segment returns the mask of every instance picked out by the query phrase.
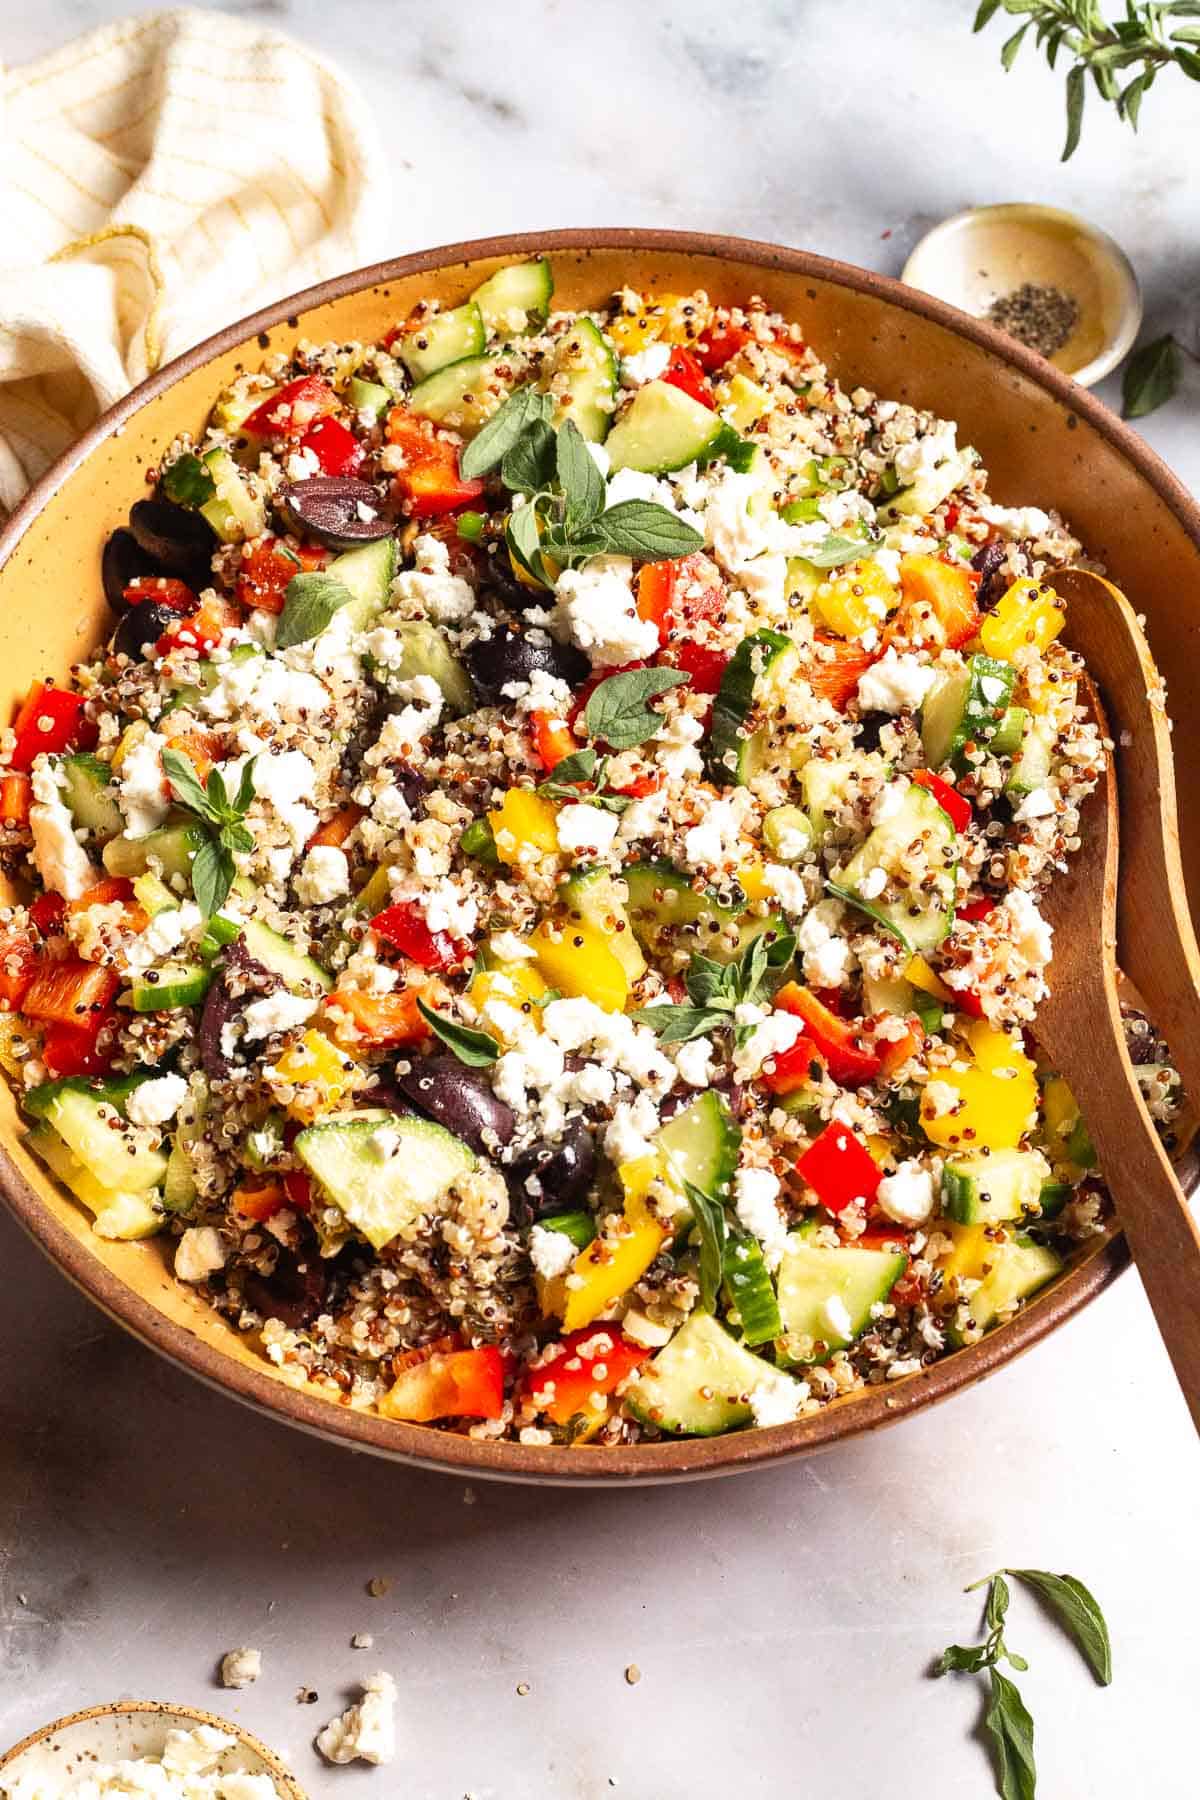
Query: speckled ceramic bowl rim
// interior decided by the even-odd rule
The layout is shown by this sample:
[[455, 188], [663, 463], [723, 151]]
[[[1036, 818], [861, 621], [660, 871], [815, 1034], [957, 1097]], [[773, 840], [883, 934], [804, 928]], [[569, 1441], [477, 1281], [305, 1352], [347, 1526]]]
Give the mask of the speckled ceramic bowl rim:
[[36, 1746], [49, 1742], [59, 1733], [90, 1721], [125, 1715], [142, 1715], [186, 1722], [189, 1728], [209, 1726], [228, 1734], [259, 1758], [278, 1786], [281, 1800], [307, 1800], [306, 1794], [279, 1756], [253, 1734], [237, 1723], [204, 1710], [164, 1701], [119, 1700], [80, 1710], [52, 1721], [30, 1733], [0, 1756], [0, 1779], [16, 1770], [21, 1757]]
[[[57, 1221], [7, 1159], [0, 1159], [0, 1193], [19, 1222], [75, 1285], [134, 1336], [217, 1389], [310, 1433], [355, 1449], [460, 1476], [573, 1486], [610, 1486], [701, 1478], [774, 1464], [899, 1420], [972, 1386], [1031, 1347], [1093, 1300], [1129, 1263], [1124, 1241], [1114, 1229], [1103, 1249], [1067, 1273], [1008, 1324], [920, 1373], [849, 1398], [790, 1424], [714, 1438], [606, 1448], [540, 1446], [488, 1441], [391, 1421], [332, 1402], [236, 1362], [165, 1318], [104, 1267]], [[101, 417], [31, 491], [0, 536], [0, 567], [8, 560], [31, 521], [100, 444], [177, 380], [272, 327], [351, 293], [417, 274], [451, 270], [487, 258], [610, 251], [675, 253], [733, 259], [748, 267], [785, 272], [845, 288], [939, 325], [972, 341], [1046, 392], [1109, 441], [1169, 507], [1200, 552], [1200, 509], [1177, 478], [1134, 431], [1065, 375], [991, 326], [892, 279], [817, 255], [764, 242], [698, 233], [626, 228], [540, 232], [462, 242], [405, 256], [320, 284], [233, 324], [159, 371]]]

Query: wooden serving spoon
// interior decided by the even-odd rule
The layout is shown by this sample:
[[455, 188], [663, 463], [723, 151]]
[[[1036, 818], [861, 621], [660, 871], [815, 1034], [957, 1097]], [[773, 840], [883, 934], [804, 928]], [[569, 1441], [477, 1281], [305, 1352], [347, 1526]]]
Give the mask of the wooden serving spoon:
[[[1049, 994], [1039, 1008], [1034, 1028], [1040, 1048], [1065, 1078], [1078, 1101], [1154, 1314], [1196, 1427], [1200, 1432], [1200, 1233], [1143, 1100], [1126, 1045], [1117, 987], [1118, 797], [1113, 758], [1108, 757], [1104, 779], [1082, 809], [1081, 847], [1042, 899], [1042, 912], [1055, 931]], [[1095, 716], [1106, 730], [1103, 711], [1092, 693]]]

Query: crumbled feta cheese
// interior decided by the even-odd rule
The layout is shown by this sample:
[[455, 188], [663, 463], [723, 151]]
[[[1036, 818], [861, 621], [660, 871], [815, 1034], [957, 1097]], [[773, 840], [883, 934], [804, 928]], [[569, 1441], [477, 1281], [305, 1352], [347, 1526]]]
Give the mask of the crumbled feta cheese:
[[315, 794], [316, 770], [306, 755], [296, 750], [288, 750], [278, 754], [260, 755], [254, 763], [253, 780], [256, 795], [267, 802], [277, 818], [286, 828], [294, 851], [303, 846], [318, 824], [318, 816], [311, 805], [303, 804]]
[[448, 548], [440, 539], [428, 534], [418, 536], [413, 547], [415, 568], [398, 574], [392, 585], [392, 601], [399, 604], [408, 603], [415, 605], [429, 618], [439, 624], [457, 624], [468, 618], [475, 608], [476, 598], [473, 589], [464, 579], [451, 573]]
[[895, 458], [895, 471], [902, 486], [913, 485], [920, 477], [931, 473], [943, 463], [957, 455], [956, 426], [951, 422], [938, 421], [932, 431], [898, 447]]
[[1016, 822], [1027, 822], [1040, 818], [1054, 815], [1058, 809], [1054, 793], [1044, 786], [1034, 789], [1024, 797], [1013, 813], [1013, 817]]
[[393, 1676], [381, 1670], [364, 1681], [361, 1700], [327, 1725], [317, 1737], [316, 1747], [329, 1763], [345, 1764], [357, 1759], [377, 1765], [389, 1763], [395, 1755], [395, 1710], [397, 1691]]
[[754, 1423], [757, 1427], [766, 1428], [791, 1422], [799, 1415], [800, 1407], [809, 1394], [809, 1386], [773, 1370], [764, 1362], [762, 1375], [750, 1391], [749, 1400]]
[[347, 893], [349, 886], [349, 862], [342, 848], [330, 845], [315, 845], [306, 855], [303, 867], [296, 883], [296, 896], [302, 906], [323, 906]]
[[381, 1163], [385, 1163], [395, 1156], [400, 1147], [401, 1140], [397, 1130], [382, 1124], [370, 1133], [367, 1140], [367, 1146], [374, 1158]]
[[787, 1012], [775, 1011], [756, 1021], [740, 1016], [757, 1012], [758, 1008], [738, 1007], [735, 1011], [735, 1018], [739, 1024], [753, 1024], [753, 1030], [743, 1045], [735, 1047], [733, 1061], [734, 1074], [744, 1081], [754, 1076], [767, 1060], [789, 1049], [801, 1034], [802, 1027], [798, 1018]]
[[439, 723], [443, 707], [443, 694], [436, 681], [430, 676], [417, 676], [397, 684], [392, 691], [394, 697], [406, 703], [387, 719], [379, 736], [378, 747], [384, 757], [403, 757], [420, 743]]
[[556, 823], [559, 847], [572, 855], [603, 856], [611, 847], [617, 833], [619, 822], [618, 816], [598, 807], [584, 804], [570, 804], [563, 807], [558, 814]]
[[292, 1029], [306, 1021], [318, 1007], [318, 1001], [281, 990], [249, 1004], [242, 1015], [243, 1035], [248, 1042]]
[[932, 1214], [934, 1202], [932, 1174], [916, 1160], [908, 1160], [901, 1163], [894, 1173], [886, 1176], [880, 1183], [875, 1196], [877, 1205], [891, 1219], [902, 1226], [916, 1226], [925, 1223]]
[[619, 1102], [604, 1135], [604, 1152], [616, 1167], [654, 1155], [656, 1149], [652, 1141], [659, 1130], [660, 1122], [658, 1111], [648, 1094], [639, 1093], [633, 1102]]
[[888, 878], [885, 870], [881, 865], [867, 871], [859, 883], [859, 892], [861, 897], [866, 900], [872, 900], [878, 897], [886, 888]]
[[33, 803], [30, 808], [29, 820], [33, 839], [33, 860], [44, 885], [69, 900], [79, 899], [99, 878], [98, 872], [76, 838], [73, 817], [60, 796], [61, 774], [57, 765], [43, 754], [35, 759], [32, 774]]
[[489, 943], [489, 951], [501, 963], [515, 964], [535, 959], [536, 952], [526, 939], [520, 937], [511, 931], [493, 934]]
[[998, 933], [1009, 942], [1028, 965], [1042, 968], [1052, 959], [1052, 928], [1042, 916], [1029, 893], [1020, 888], [1013, 888], [991, 915], [990, 922]]
[[175, 1116], [188, 1093], [188, 1081], [177, 1075], [169, 1074], [143, 1082], [131, 1092], [126, 1103], [126, 1114], [134, 1124], [152, 1129], [164, 1124]]
[[170, 799], [164, 776], [162, 753], [168, 741], [155, 731], [146, 731], [131, 743], [121, 762], [116, 788], [117, 801], [126, 820], [124, 835], [130, 838], [144, 837], [163, 822], [170, 808]]
[[660, 341], [651, 343], [641, 350], [621, 359], [620, 372], [623, 386], [636, 387], [662, 377], [670, 361], [671, 349], [669, 344]]
[[728, 863], [743, 861], [743, 833], [751, 822], [754, 812], [753, 798], [746, 788], [735, 788], [728, 797], [709, 803], [701, 821], [685, 832], [683, 848], [685, 866], [702, 872], [722, 870]]
[[950, 1083], [935, 1078], [926, 1082], [923, 1089], [923, 1097], [933, 1118], [948, 1116], [954, 1113], [961, 1101], [960, 1091]]
[[178, 1279], [188, 1282], [200, 1282], [225, 1266], [227, 1251], [218, 1231], [210, 1226], [186, 1228], [177, 1245], [174, 1260], [174, 1273]]
[[651, 743], [656, 764], [668, 777], [679, 780], [687, 780], [700, 777], [703, 772], [703, 759], [695, 747], [705, 735], [702, 722], [683, 710], [675, 710], [654, 734]]
[[690, 1087], [704, 1089], [710, 1085], [714, 1047], [711, 1038], [701, 1035], [679, 1046], [675, 1055], [676, 1067], [682, 1080]]
[[237, 1749], [235, 1737], [205, 1725], [188, 1731], [174, 1729], [167, 1731], [161, 1754], [124, 1758], [115, 1765], [81, 1757], [87, 1772], [72, 1774], [60, 1765], [50, 1786], [41, 1772], [14, 1776], [4, 1789], [10, 1800], [47, 1800], [52, 1793], [60, 1800], [114, 1800], [135, 1795], [146, 1800], [279, 1800], [279, 1791], [272, 1776], [229, 1767], [228, 1753]]
[[874, 826], [886, 823], [897, 815], [904, 808], [910, 784], [906, 777], [886, 784], [877, 795], [870, 811], [870, 823]]
[[814, 917], [821, 909], [817, 908], [805, 919], [797, 936], [798, 946], [803, 952], [803, 968], [806, 981], [814, 987], [830, 989], [846, 985], [855, 963], [853, 952], [847, 939], [831, 931], [825, 919]]
[[535, 1224], [530, 1231], [528, 1247], [531, 1261], [536, 1273], [545, 1280], [552, 1280], [566, 1272], [577, 1256], [577, 1247], [565, 1232], [551, 1229]]
[[443, 932], [460, 939], [470, 940], [478, 927], [479, 907], [477, 899], [451, 878], [443, 877], [435, 891], [422, 897], [425, 911], [426, 925], [431, 932]]
[[804, 879], [793, 870], [776, 863], [767, 863], [763, 869], [763, 880], [769, 894], [779, 902], [783, 910], [794, 917], [802, 916], [809, 908], [809, 892]]
[[740, 1222], [761, 1245], [768, 1268], [774, 1271], [782, 1259], [787, 1239], [787, 1226], [778, 1204], [781, 1183], [771, 1170], [746, 1168], [738, 1171], [734, 1177], [733, 1195], [736, 1214]]
[[254, 1683], [262, 1673], [262, 1657], [259, 1649], [251, 1647], [241, 1647], [224, 1654], [220, 1667], [220, 1677], [222, 1685], [227, 1688], [242, 1689]]
[[881, 711], [893, 714], [918, 709], [936, 678], [936, 670], [922, 663], [915, 653], [899, 654], [890, 647], [883, 657], [871, 665], [859, 680], [857, 692], [860, 707], [867, 711]]
[[632, 563], [629, 557], [607, 556], [592, 558], [580, 568], [563, 570], [556, 584], [556, 608], [551, 627], [559, 638], [569, 640], [587, 655], [594, 666], [616, 666], [648, 658], [657, 650], [659, 642], [658, 624], [640, 617], [632, 584]]
[[1050, 515], [1039, 508], [1031, 506], [1011, 508], [992, 503], [983, 503], [978, 507], [979, 515], [989, 524], [1001, 531], [1003, 535], [1013, 540], [1028, 538], [1039, 539], [1054, 529]]

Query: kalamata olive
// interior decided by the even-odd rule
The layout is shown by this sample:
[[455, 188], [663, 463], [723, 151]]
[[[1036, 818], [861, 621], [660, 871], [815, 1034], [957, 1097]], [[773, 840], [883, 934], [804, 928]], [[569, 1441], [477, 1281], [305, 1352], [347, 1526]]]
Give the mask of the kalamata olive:
[[407, 1074], [397, 1074], [396, 1081], [403, 1095], [425, 1115], [436, 1121], [483, 1156], [493, 1154], [497, 1145], [504, 1146], [512, 1140], [516, 1120], [510, 1108], [496, 1096], [485, 1076], [459, 1062], [453, 1055], [437, 1056], [414, 1060]]
[[181, 615], [172, 608], [153, 601], [142, 601], [128, 609], [120, 620], [112, 639], [112, 651], [122, 653], [136, 661], [146, 660], [147, 647], [152, 648], [163, 635], [180, 623]]
[[390, 536], [395, 522], [383, 511], [379, 492], [371, 482], [348, 476], [314, 476], [302, 481], [283, 485], [275, 495], [274, 506], [284, 523], [302, 537], [310, 537], [331, 548], [348, 549]]
[[[559, 1144], [535, 1146], [521, 1153], [505, 1171], [515, 1211], [522, 1216], [529, 1210], [534, 1217], [574, 1208], [585, 1198], [592, 1184], [597, 1163], [593, 1133], [582, 1119], [571, 1119]], [[530, 1177], [537, 1183], [538, 1192], [530, 1187]]]
[[268, 1276], [250, 1270], [242, 1277], [241, 1290], [246, 1305], [267, 1318], [277, 1319], [294, 1330], [308, 1323], [323, 1310], [329, 1283], [326, 1269], [315, 1241], [298, 1254], [281, 1246], [272, 1272]]
[[425, 777], [404, 760], [396, 760], [389, 765], [392, 780], [402, 795], [414, 819], [422, 818], [424, 811], [424, 801], [429, 785]]
[[124, 595], [125, 588], [136, 579], [160, 576], [163, 572], [162, 566], [141, 547], [131, 531], [122, 527], [114, 531], [107, 540], [102, 556], [102, 578], [105, 595], [109, 605], [114, 611], [125, 611], [127, 604]]
[[987, 603], [991, 586], [1007, 556], [1007, 545], [1001, 539], [993, 539], [981, 547], [971, 559], [971, 568], [979, 572], [982, 578], [976, 596], [978, 604], [983, 605]]
[[149, 499], [136, 502], [130, 510], [130, 529], [139, 546], [160, 565], [160, 569], [174, 574], [194, 576], [197, 566], [209, 562], [217, 542], [216, 534], [202, 514], [167, 500]]
[[211, 1081], [225, 1080], [231, 1074], [231, 1059], [225, 1048], [224, 1039], [226, 1028], [235, 1022], [243, 1009], [253, 1000], [276, 989], [280, 985], [278, 977], [249, 955], [239, 937], [226, 951], [220, 968], [208, 989], [201, 1017], [198, 1036], [201, 1065]]
[[543, 670], [575, 688], [587, 678], [590, 668], [586, 658], [574, 646], [565, 646], [547, 638], [543, 631], [533, 635], [500, 625], [489, 639], [479, 639], [464, 652], [464, 659], [480, 700], [485, 704], [495, 704], [502, 698], [502, 689], [508, 684], [529, 681], [536, 670]]

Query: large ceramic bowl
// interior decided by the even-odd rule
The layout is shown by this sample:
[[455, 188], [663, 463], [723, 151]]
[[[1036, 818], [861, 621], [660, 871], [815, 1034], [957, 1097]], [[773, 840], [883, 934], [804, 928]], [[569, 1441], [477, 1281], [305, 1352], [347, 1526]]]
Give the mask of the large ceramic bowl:
[[235, 1747], [226, 1753], [220, 1765], [224, 1771], [271, 1775], [281, 1800], [306, 1800], [306, 1796], [282, 1761], [254, 1736], [237, 1725], [207, 1712], [154, 1701], [117, 1701], [68, 1715], [39, 1729], [0, 1756], [0, 1796], [7, 1794], [9, 1784], [44, 1782], [47, 1789], [83, 1780], [99, 1765], [161, 1754], [170, 1730], [192, 1731], [199, 1726], [212, 1727], [235, 1739]]
[[[178, 431], [201, 428], [215, 393], [267, 349], [288, 349], [298, 340], [375, 339], [423, 294], [455, 304], [502, 262], [545, 251], [553, 260], [557, 299], [568, 307], [595, 305], [620, 286], [680, 291], [703, 287], [718, 302], [739, 302], [752, 292], [798, 320], [847, 387], [861, 384], [960, 421], [963, 438], [981, 449], [998, 500], [1058, 506], [1145, 615], [1178, 723], [1200, 721], [1200, 510], [1136, 434], [1064, 376], [999, 333], [932, 298], [870, 273], [804, 253], [752, 242], [672, 232], [561, 232], [462, 244], [404, 258], [322, 285], [231, 327], [158, 373], [100, 420], [29, 496], [0, 541], [0, 718], [35, 677], [59, 676], [111, 628], [100, 582], [100, 550]], [[1043, 1338], [1096, 1295], [1125, 1265], [1119, 1234], [1097, 1238], [1014, 1321], [928, 1370], [791, 1424], [723, 1437], [608, 1450], [487, 1443], [362, 1414], [284, 1382], [257, 1353], [171, 1275], [157, 1243], [107, 1243], [92, 1235], [87, 1218], [21, 1143], [19, 1113], [6, 1088], [0, 1095], [0, 1189], [18, 1220], [76, 1285], [144, 1342], [222, 1390], [275, 1416], [351, 1447], [446, 1470], [519, 1480], [604, 1484], [719, 1474], [783, 1459], [898, 1419], [968, 1386]], [[1200, 897], [1200, 782], [1181, 792], [1191, 891]]]

